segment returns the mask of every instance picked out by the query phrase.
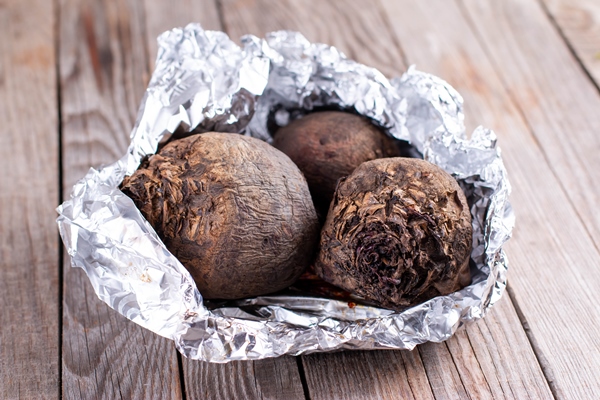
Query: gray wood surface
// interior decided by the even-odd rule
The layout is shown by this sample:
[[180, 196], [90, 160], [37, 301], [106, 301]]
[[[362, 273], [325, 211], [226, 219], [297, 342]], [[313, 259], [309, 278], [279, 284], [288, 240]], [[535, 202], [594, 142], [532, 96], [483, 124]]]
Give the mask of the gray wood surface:
[[302, 33], [308, 40], [333, 45], [340, 49], [349, 57], [367, 65], [376, 66], [380, 71], [388, 76], [395, 76], [405, 69], [400, 48], [396, 45], [388, 20], [377, 3], [368, 4], [362, 1], [324, 1], [306, 0], [302, 1], [286, 0], [274, 2], [266, 0], [245, 1], [233, 0], [222, 0], [223, 18], [227, 31], [232, 39], [239, 42], [239, 38], [245, 34], [252, 34], [262, 38], [268, 32], [284, 29], [294, 30]]
[[[572, 201], [557, 168], [565, 166], [547, 157], [544, 145], [554, 133], [550, 129], [537, 130], [527, 122], [526, 113], [536, 113], [537, 107], [521, 105], [504, 82], [536, 83], [533, 76], [551, 74], [555, 66], [540, 58], [528, 80], [516, 75], [517, 67], [525, 68], [525, 60], [534, 61], [533, 53], [519, 54], [519, 45], [530, 41], [524, 31], [529, 29], [536, 33], [543, 28], [537, 26], [540, 18], [534, 1], [510, 1], [499, 3], [470, 3], [461, 7], [458, 3], [439, 1], [430, 2], [427, 7], [412, 7], [410, 16], [401, 17], [400, 11], [411, 1], [384, 2], [388, 15], [397, 15], [397, 23], [393, 25], [399, 39], [403, 44], [408, 59], [449, 81], [464, 96], [468, 122], [473, 127], [477, 122], [496, 130], [504, 159], [514, 189], [511, 198], [518, 222], [507, 250], [511, 261], [510, 280], [512, 299], [519, 308], [538, 357], [555, 395], [588, 398], [599, 391], [596, 370], [598, 366], [598, 309], [589, 305], [598, 303], [597, 294], [600, 255]], [[499, 35], [511, 40], [511, 27], [523, 30], [508, 43], [513, 50], [508, 63], [489, 56], [490, 48], [502, 53], [505, 44]], [[545, 44], [537, 37], [537, 45], [546, 48], [551, 53], [564, 44], [556, 34], [555, 42]], [[546, 95], [536, 94], [539, 104], [544, 103], [551, 94], [549, 87]], [[416, 36], [412, 33], [418, 28], [426, 30], [428, 35]], [[483, 12], [493, 4], [501, 8], [493, 11]], [[567, 109], [557, 109], [553, 113], [569, 113]], [[590, 160], [590, 153], [582, 153], [583, 159]], [[524, 19], [513, 25], [508, 20], [519, 21], [519, 17]], [[489, 41], [493, 31], [497, 40]], [[583, 370], [581, 365], [587, 365], [590, 369]], [[430, 8], [435, 7], [437, 12], [431, 13]]]
[[329, 354], [313, 354], [302, 357], [310, 399], [364, 399], [368, 398], [385, 399], [434, 399], [434, 388], [431, 387], [419, 350], [407, 351], [366, 351], [340, 352]]
[[147, 49], [150, 63], [149, 70], [151, 73], [154, 68], [154, 63], [157, 53], [157, 37], [162, 33], [176, 27], [183, 27], [190, 23], [200, 23], [204, 29], [217, 30], [223, 30], [216, 0], [180, 0], [175, 2], [165, 1], [143, 0], [145, 8], [145, 25]]
[[17, 2], [0, 3], [0, 119], [3, 123], [0, 140], [0, 399], [41, 398], [55, 399], [59, 397], [59, 252], [54, 210], [59, 198], [58, 150], [55, 41], [53, 28], [56, 21], [52, 3], [44, 0], [25, 3]]
[[[448, 399], [595, 398], [600, 391], [600, 336], [600, 314], [598, 310], [600, 279], [600, 190], [595, 182], [600, 178], [600, 93], [600, 6], [593, 0], [509, 0], [500, 2], [471, 0], [381, 0], [377, 1], [255, 0], [53, 0], [0, 0], [0, 117], [5, 127], [0, 139], [0, 331], [0, 399], [71, 398], [282, 399]], [[208, 29], [226, 30], [235, 42], [246, 32], [260, 36], [277, 29], [299, 30], [310, 40], [335, 45], [350, 57], [377, 68], [388, 76], [399, 76], [411, 63], [450, 82], [464, 96], [468, 130], [480, 124], [496, 130], [513, 187], [512, 201], [518, 224], [507, 248], [510, 264], [508, 293], [482, 321], [462, 328], [445, 343], [420, 345], [413, 351], [351, 351], [215, 365], [181, 358], [172, 342], [135, 325], [97, 299], [84, 272], [72, 268], [56, 233], [54, 208], [90, 167], [114, 161], [123, 154], [156, 57], [156, 37], [162, 31], [196, 21]]]
[[[562, 191], [569, 199], [569, 207], [555, 203], [559, 207], [567, 208], [572, 212], [545, 218], [556, 221], [546, 239], [560, 242], [558, 250], [562, 256], [548, 263], [544, 280], [534, 279], [534, 273], [520, 273], [514, 281], [514, 291], [522, 299], [519, 304], [538, 346], [544, 367], [553, 378], [554, 391], [561, 396], [594, 397], [600, 390], [600, 382], [596, 371], [600, 366], [600, 339], [596, 333], [600, 328], [600, 310], [588, 305], [600, 303], [600, 295], [597, 290], [600, 284], [600, 188], [594, 184], [600, 177], [600, 113], [600, 94], [572, 53], [538, 1], [505, 1], [501, 9], [495, 3], [484, 4], [468, 0], [464, 8], [484, 46], [496, 49], [490, 57], [507, 90], [511, 95], [533, 134]], [[544, 290], [548, 293], [565, 293], [563, 296], [540, 296], [533, 294]], [[502, 57], [510, 57], [514, 62], [505, 67]], [[582, 354], [575, 359], [564, 352], [574, 352]], [[584, 371], [578, 370], [581, 364], [589, 366]], [[545, 311], [539, 314], [540, 300]]]
[[[485, 50], [494, 47], [494, 52], [486, 52], [509, 95], [517, 106], [539, 145], [548, 165], [572, 204], [587, 232], [583, 233], [594, 240], [596, 247], [600, 249], [600, 213], [596, 209], [600, 202], [600, 186], [589, 184], [600, 177], [600, 158], [597, 153], [600, 148], [600, 113], [600, 96], [597, 89], [569, 48], [539, 2], [534, 0], [524, 1], [510, 0], [501, 4], [497, 3], [464, 0], [463, 11]], [[507, 58], [513, 62], [506, 63]]]
[[[62, 104], [63, 186], [66, 196], [74, 183], [85, 175], [89, 168], [117, 160], [125, 153], [139, 104], [145, 90], [149, 76], [143, 3], [135, 1], [121, 1], [61, 0], [60, 5], [60, 91]], [[64, 277], [62, 356], [62, 390], [65, 399], [113, 399], [117, 398], [178, 399], [182, 397], [176, 349], [168, 339], [162, 338], [127, 320], [98, 299], [83, 271], [71, 268], [68, 256], [65, 256]]]
[[586, 73], [594, 80], [596, 87], [600, 87], [600, 2], [593, 0], [542, 0], [541, 3], [551, 23], [557, 28], [560, 34], [578, 62], [582, 64], [583, 70]]
[[289, 356], [255, 361], [238, 361], [225, 364], [216, 364], [191, 360], [184, 361], [184, 368], [187, 399], [280, 399], [293, 400], [305, 398], [298, 370], [296, 358]]

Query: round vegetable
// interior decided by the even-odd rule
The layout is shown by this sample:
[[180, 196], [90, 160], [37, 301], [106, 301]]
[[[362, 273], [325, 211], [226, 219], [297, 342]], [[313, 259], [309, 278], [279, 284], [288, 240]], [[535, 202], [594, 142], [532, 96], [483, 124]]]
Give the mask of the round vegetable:
[[469, 262], [472, 245], [471, 217], [465, 196], [455, 179], [440, 168], [421, 159], [389, 158], [370, 161], [359, 166], [350, 176], [340, 181], [321, 234], [320, 248], [315, 267], [316, 273], [324, 280], [384, 307], [398, 309], [417, 304], [439, 295], [449, 294], [470, 283]]
[[324, 111], [309, 114], [292, 122], [275, 133], [273, 145], [289, 156], [299, 167], [306, 177], [317, 211], [324, 219], [334, 193], [338, 179], [348, 175], [363, 162], [384, 157], [393, 157], [401, 154], [396, 140], [392, 139], [382, 132], [366, 118], [346, 112], [332, 111]]
[[270, 293], [283, 289], [292, 284], [312, 261], [318, 238], [318, 221], [306, 182], [298, 168], [287, 156], [263, 141], [243, 135], [211, 132], [195, 135], [169, 143], [157, 154], [149, 157], [131, 177], [126, 177], [121, 188], [134, 202], [168, 248], [190, 272], [203, 296], [207, 298], [234, 299]]

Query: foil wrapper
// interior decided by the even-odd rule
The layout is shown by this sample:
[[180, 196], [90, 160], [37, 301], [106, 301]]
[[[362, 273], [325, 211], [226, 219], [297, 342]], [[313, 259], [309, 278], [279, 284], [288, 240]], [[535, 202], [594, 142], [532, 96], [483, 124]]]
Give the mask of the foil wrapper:
[[[502, 247], [510, 236], [515, 221], [508, 199], [510, 187], [493, 131], [479, 127], [468, 139], [464, 131], [462, 97], [443, 80], [410, 67], [401, 77], [389, 80], [376, 70], [351, 60], [333, 46], [311, 43], [298, 32], [282, 31], [270, 33], [263, 39], [248, 35], [242, 38], [240, 47], [221, 32], [203, 30], [197, 23], [166, 32], [159, 37], [159, 50], [155, 70], [141, 105], [126, 156], [102, 169], [93, 169], [73, 187], [71, 198], [58, 207], [58, 227], [74, 266], [85, 270], [98, 297], [133, 322], [174, 341], [180, 352], [189, 358], [217, 362], [223, 362], [346, 349], [411, 349], [422, 342], [447, 340], [462, 324], [480, 319], [505, 291], [507, 263]], [[207, 307], [186, 268], [170, 253], [130, 199], [117, 188], [125, 176], [135, 172], [144, 156], [155, 153], [160, 143], [173, 136], [213, 130], [240, 133], [271, 141], [270, 127], [285, 124], [312, 109], [340, 108], [367, 116], [390, 135], [413, 145], [414, 154], [438, 165], [456, 177], [467, 196], [473, 219], [472, 284], [456, 293], [435, 298], [401, 312], [326, 298], [289, 294], [256, 297]]]

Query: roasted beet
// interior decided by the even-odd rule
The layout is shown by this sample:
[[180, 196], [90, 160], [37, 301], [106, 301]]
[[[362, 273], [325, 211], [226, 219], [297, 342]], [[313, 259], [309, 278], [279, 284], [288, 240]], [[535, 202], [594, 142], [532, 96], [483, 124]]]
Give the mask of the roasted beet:
[[417, 304], [439, 295], [449, 294], [470, 283], [469, 262], [472, 245], [471, 217], [465, 196], [455, 179], [440, 168], [423, 160], [406, 158], [388, 158], [366, 162], [339, 183], [321, 234], [320, 248], [315, 267], [316, 273], [326, 281], [384, 307], [398, 309]]
[[273, 145], [285, 153], [295, 162], [306, 177], [317, 211], [324, 219], [330, 204], [338, 179], [348, 175], [363, 162], [384, 157], [392, 157], [400, 155], [398, 142], [385, 134], [366, 118], [346, 112], [334, 111], [323, 111], [309, 114], [292, 122], [275, 133]]
[[168, 248], [191, 273], [202, 295], [206, 298], [233, 299], [270, 293], [285, 288], [295, 281], [312, 261], [318, 238], [318, 221], [306, 182], [296, 165], [284, 154], [261, 140], [235, 134], [219, 133], [204, 133], [168, 143], [159, 153], [148, 158], [131, 177], [126, 177], [121, 188], [134, 202]]

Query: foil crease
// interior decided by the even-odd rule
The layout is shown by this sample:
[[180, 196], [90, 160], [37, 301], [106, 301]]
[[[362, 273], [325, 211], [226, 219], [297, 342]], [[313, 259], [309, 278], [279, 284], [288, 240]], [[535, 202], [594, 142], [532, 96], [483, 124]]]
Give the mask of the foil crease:
[[[479, 127], [468, 140], [464, 128], [463, 99], [450, 85], [435, 76], [410, 68], [400, 77], [389, 80], [376, 70], [351, 60], [333, 46], [311, 43], [298, 32], [282, 31], [267, 34], [264, 40], [250, 35], [242, 37], [240, 48], [221, 32], [203, 30], [197, 23], [161, 34], [155, 71], [141, 104], [128, 151], [119, 161], [99, 169], [92, 169], [74, 187], [70, 198], [58, 207], [58, 227], [74, 266], [85, 270], [98, 297], [127, 318], [152, 331], [173, 340], [181, 353], [190, 358], [214, 362], [223, 362], [346, 349], [409, 349], [428, 341], [439, 342], [450, 338], [459, 326], [482, 318], [505, 290], [508, 263], [502, 247], [510, 236], [515, 221], [508, 199], [510, 187], [493, 131]], [[332, 107], [366, 115], [393, 137], [409, 142], [425, 159], [438, 165], [455, 176], [467, 196], [473, 219], [472, 284], [457, 292], [436, 298], [400, 312], [337, 300], [286, 294], [256, 297], [207, 308], [189, 273], [167, 249], [131, 200], [117, 188], [124, 176], [135, 172], [144, 156], [155, 153], [159, 143], [172, 136], [213, 130], [240, 133], [271, 141], [270, 125], [283, 125], [311, 110]]]

